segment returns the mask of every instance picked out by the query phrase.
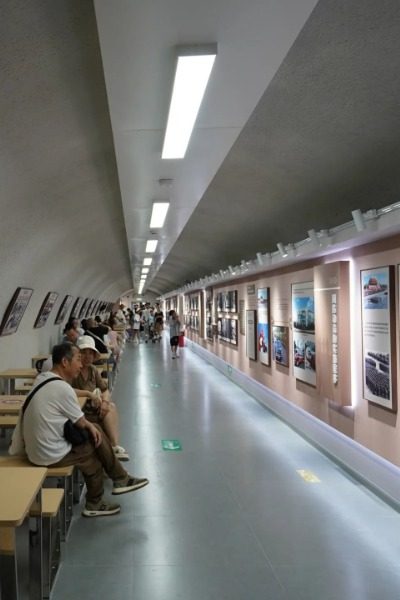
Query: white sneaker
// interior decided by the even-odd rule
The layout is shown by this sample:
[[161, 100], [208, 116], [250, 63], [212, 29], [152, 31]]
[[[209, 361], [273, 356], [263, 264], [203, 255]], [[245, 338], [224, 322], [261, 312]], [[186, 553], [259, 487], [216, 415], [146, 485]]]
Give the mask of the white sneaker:
[[118, 460], [123, 462], [125, 461], [129, 461], [130, 459], [129, 455], [125, 449], [121, 446], [116, 445], [118, 446], [113, 446], [113, 450], [115, 455]]

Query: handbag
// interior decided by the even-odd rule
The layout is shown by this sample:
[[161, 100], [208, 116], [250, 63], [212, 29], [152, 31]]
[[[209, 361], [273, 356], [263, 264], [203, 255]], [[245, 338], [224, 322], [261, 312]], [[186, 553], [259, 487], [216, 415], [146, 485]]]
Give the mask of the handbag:
[[76, 446], [81, 445], [85, 443], [89, 440], [89, 435], [86, 429], [78, 428], [69, 418], [64, 425], [64, 437], [72, 446]]

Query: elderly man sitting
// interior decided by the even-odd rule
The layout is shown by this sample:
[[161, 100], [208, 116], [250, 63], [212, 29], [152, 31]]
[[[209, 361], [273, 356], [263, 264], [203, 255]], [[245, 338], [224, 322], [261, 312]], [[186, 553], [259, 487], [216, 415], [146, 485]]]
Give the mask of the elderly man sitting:
[[129, 460], [129, 455], [125, 449], [119, 445], [119, 422], [117, 409], [110, 396], [107, 381], [102, 378], [93, 363], [101, 356], [96, 348], [94, 340], [89, 336], [84, 335], [78, 339], [77, 344], [81, 352], [81, 359], [82, 365], [79, 374], [72, 380], [72, 385], [79, 397], [86, 397], [87, 400], [83, 408], [85, 416], [88, 420], [101, 426], [109, 438], [114, 451], [118, 459], [122, 461]]
[[[106, 501], [103, 497], [103, 469], [113, 482], [112, 494], [117, 495], [140, 489], [149, 483], [147, 478], [135, 478], [128, 474], [116, 457], [109, 440], [99, 427], [86, 419], [78, 404], [75, 392], [70, 384], [78, 374], [81, 368], [80, 350], [69, 341], [54, 347], [52, 352], [53, 366], [51, 371], [39, 374], [35, 382], [35, 386], [29, 396], [32, 396], [22, 417], [21, 428], [28, 458], [33, 464], [41, 466], [77, 466], [83, 473], [87, 488], [86, 503], [82, 514], [86, 517], [113, 515], [120, 512], [120, 505]], [[65, 437], [65, 425], [68, 420], [78, 431], [86, 431], [88, 440], [73, 446]]]

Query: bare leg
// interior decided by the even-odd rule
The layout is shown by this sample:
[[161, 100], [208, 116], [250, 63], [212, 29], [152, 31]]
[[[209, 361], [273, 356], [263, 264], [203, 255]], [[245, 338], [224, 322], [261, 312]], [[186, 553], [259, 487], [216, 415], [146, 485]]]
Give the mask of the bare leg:
[[110, 441], [112, 446], [117, 446], [119, 443], [119, 422], [118, 413], [115, 405], [112, 401], [110, 404], [110, 410], [104, 418], [102, 422], [102, 425]]

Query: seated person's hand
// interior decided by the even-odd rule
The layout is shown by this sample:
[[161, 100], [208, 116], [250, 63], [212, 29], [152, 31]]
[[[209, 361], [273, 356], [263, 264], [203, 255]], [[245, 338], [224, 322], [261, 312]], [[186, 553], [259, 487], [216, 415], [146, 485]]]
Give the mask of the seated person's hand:
[[100, 417], [103, 418], [109, 413], [110, 409], [110, 403], [105, 401], [102, 401], [100, 406], [99, 413]]

